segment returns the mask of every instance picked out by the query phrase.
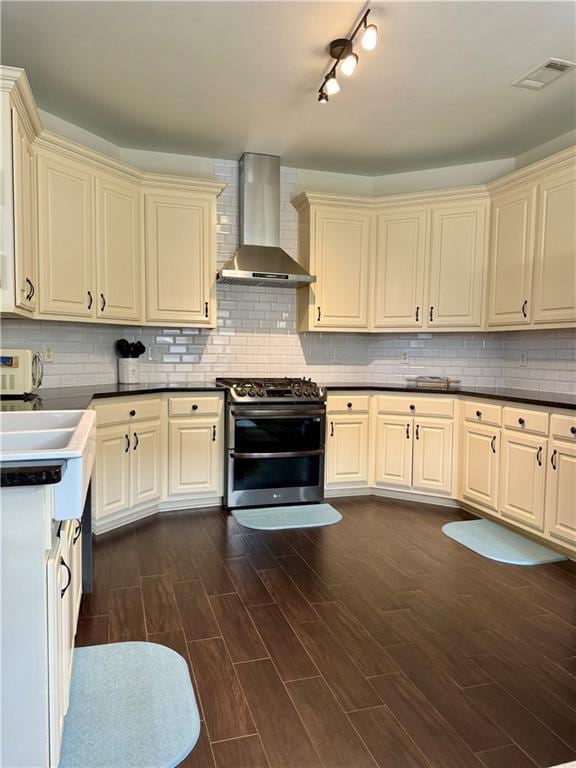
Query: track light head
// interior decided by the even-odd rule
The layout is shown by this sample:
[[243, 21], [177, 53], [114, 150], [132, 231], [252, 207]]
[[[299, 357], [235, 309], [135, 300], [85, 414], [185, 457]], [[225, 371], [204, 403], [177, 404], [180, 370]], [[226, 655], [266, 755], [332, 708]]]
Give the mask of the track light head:
[[318, 102], [322, 104], [328, 103], [329, 99], [327, 94], [322, 90], [319, 94], [318, 98]]
[[334, 95], [340, 91], [340, 86], [336, 78], [336, 74], [334, 68], [328, 75], [325, 81], [324, 85], [325, 91], [328, 96]]
[[347, 76], [351, 76], [354, 72], [356, 68], [359, 61], [359, 57], [355, 53], [351, 52], [351, 53], [341, 60], [339, 67], [341, 73]]
[[372, 50], [376, 47], [378, 39], [378, 30], [375, 24], [367, 25], [365, 20], [365, 28], [362, 34], [361, 41], [361, 45], [364, 50]]

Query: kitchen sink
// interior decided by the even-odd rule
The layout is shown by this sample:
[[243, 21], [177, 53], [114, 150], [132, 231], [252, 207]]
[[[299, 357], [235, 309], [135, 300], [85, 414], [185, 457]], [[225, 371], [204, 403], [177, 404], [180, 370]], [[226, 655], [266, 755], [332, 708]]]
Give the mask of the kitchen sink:
[[85, 411], [81, 410], [75, 410], [71, 411], [33, 411], [11, 412], [0, 412], [0, 433], [11, 432], [46, 430], [54, 430], [75, 429], [78, 425]]
[[0, 435], [0, 446], [3, 457], [10, 461], [10, 454], [19, 454], [32, 451], [36, 454], [64, 449], [68, 446], [74, 434], [73, 428], [66, 430], [41, 430], [34, 432], [5, 432]]

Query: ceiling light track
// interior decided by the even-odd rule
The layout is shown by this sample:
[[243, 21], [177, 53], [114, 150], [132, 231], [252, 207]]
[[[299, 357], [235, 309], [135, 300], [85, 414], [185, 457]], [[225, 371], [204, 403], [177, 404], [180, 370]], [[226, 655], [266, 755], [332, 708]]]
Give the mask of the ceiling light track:
[[354, 51], [354, 41], [361, 32], [360, 45], [366, 51], [373, 50], [376, 46], [378, 38], [378, 30], [375, 24], [368, 24], [368, 17], [371, 9], [367, 9], [363, 15], [349, 38], [341, 38], [333, 40], [329, 46], [330, 55], [335, 61], [325, 76], [318, 91], [318, 102], [323, 104], [328, 103], [330, 96], [334, 95], [340, 91], [340, 85], [337, 78], [338, 73], [350, 77], [354, 72], [359, 62], [359, 57]]

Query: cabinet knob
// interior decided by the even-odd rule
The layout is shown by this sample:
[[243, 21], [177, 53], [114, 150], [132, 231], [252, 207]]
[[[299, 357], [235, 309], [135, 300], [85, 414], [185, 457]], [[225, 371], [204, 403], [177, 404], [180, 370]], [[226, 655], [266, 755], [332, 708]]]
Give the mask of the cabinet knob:
[[576, 436], [576, 426], [572, 426], [570, 429], [571, 434]]
[[476, 413], [477, 418], [480, 419], [481, 419], [482, 415], [482, 412], [479, 410], [477, 410]]
[[525, 427], [525, 419], [521, 417], [518, 420], [519, 425], [523, 427], [524, 425]]
[[351, 409], [352, 407], [352, 402], [348, 402], [347, 404], [347, 408]]
[[197, 404], [193, 404], [192, 406], [192, 410], [194, 411], [198, 410], [198, 406]]
[[409, 408], [411, 412], [416, 410], [416, 406], [414, 404], [410, 404]]
[[133, 417], [136, 415], [136, 410], [130, 410], [129, 414], [132, 418]]

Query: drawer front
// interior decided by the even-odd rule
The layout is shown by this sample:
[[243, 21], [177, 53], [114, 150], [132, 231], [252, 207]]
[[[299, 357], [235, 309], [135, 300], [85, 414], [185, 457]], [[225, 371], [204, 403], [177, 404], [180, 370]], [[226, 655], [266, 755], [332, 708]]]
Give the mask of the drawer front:
[[218, 395], [206, 395], [200, 394], [196, 396], [176, 397], [169, 398], [169, 416], [173, 417], [194, 416], [200, 417], [211, 416], [219, 416], [222, 410], [223, 398]]
[[381, 413], [395, 413], [404, 415], [448, 417], [453, 417], [454, 400], [442, 397], [432, 397], [428, 398], [418, 397], [409, 397], [379, 396], [377, 399], [377, 410]]
[[576, 443], [576, 415], [552, 414], [550, 423], [551, 435], [556, 438], [570, 441]]
[[99, 404], [94, 406], [97, 414], [97, 426], [100, 427], [125, 422], [137, 421], [147, 419], [156, 419], [160, 417], [161, 406], [161, 402], [159, 398], [152, 399], [120, 399], [111, 401], [104, 404]]
[[369, 412], [370, 395], [345, 395], [329, 395], [327, 402], [327, 410], [329, 413], [334, 412]]
[[504, 407], [503, 412], [503, 423], [506, 428], [533, 434], [548, 435], [548, 428], [549, 414], [545, 412], [529, 410], [529, 409], [510, 407]]
[[465, 419], [479, 424], [484, 424], [496, 426], [501, 426], [502, 422], [502, 407], [500, 406], [484, 402], [465, 401], [464, 408]]

